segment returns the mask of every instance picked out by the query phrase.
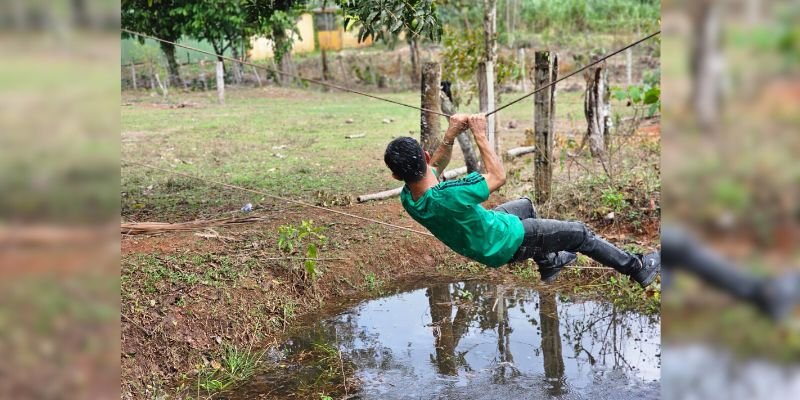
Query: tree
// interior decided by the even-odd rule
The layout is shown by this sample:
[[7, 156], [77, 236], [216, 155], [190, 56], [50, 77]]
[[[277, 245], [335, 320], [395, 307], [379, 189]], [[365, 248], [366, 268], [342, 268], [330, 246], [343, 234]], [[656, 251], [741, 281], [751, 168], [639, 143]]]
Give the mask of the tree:
[[362, 41], [369, 37], [376, 41], [381, 40], [388, 43], [395, 43], [403, 32], [411, 51], [412, 81], [417, 82], [419, 75], [419, 39], [426, 38], [437, 43], [442, 37], [442, 25], [437, 12], [437, 6], [434, 0], [339, 0], [339, 4], [344, 13], [346, 29], [359, 23], [358, 41]]
[[186, 2], [177, 9], [189, 17], [186, 32], [192, 36], [210, 43], [217, 54], [223, 54], [230, 49], [239, 55], [245, 55], [249, 47], [251, 38], [257, 34], [274, 40], [276, 58], [281, 58], [290, 51], [293, 39], [292, 35], [287, 35], [285, 31], [294, 29], [297, 13], [307, 1], [301, 0], [242, 0], [221, 2], [214, 0], [195, 0]]
[[[178, 7], [179, 1], [175, 0], [121, 0], [121, 24], [123, 28], [153, 36], [173, 42], [177, 42], [183, 34], [187, 23], [189, 19], [187, 14]], [[159, 45], [167, 60], [171, 85], [176, 86], [181, 82], [179, 67], [175, 55], [175, 46], [168, 43], [160, 42]], [[139, 42], [144, 44], [144, 38], [138, 37]], [[123, 33], [123, 37], [130, 37], [128, 33]]]

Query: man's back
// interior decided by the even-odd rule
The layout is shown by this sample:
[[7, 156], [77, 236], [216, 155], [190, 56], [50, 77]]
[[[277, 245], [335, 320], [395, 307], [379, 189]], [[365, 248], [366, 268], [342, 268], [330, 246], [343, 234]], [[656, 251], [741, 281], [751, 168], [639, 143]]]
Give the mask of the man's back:
[[480, 203], [488, 199], [490, 191], [484, 177], [474, 172], [459, 180], [442, 182], [426, 191], [420, 198], [415, 201], [408, 186], [404, 187], [400, 197], [404, 207], [411, 217], [427, 228], [436, 237], [456, 252], [460, 254], [492, 267], [498, 267], [507, 263], [518, 249], [524, 237], [524, 229], [519, 219], [511, 215], [490, 211], [483, 208]]

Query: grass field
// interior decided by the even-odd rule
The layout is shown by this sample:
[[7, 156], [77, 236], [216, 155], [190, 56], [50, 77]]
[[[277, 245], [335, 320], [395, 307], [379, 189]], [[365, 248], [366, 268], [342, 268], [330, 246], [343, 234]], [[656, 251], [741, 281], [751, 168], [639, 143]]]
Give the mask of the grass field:
[[[155, 217], [172, 220], [236, 210], [247, 202], [256, 203], [262, 197], [207, 185], [199, 181], [145, 168], [128, 162], [143, 163], [266, 191], [272, 194], [312, 201], [331, 203], [348, 202], [346, 198], [399, 186], [385, 170], [382, 158], [385, 147], [391, 138], [401, 136], [419, 137], [419, 111], [350, 94], [293, 89], [267, 88], [230, 90], [225, 105], [218, 105], [213, 94], [178, 94], [165, 102], [144, 92], [125, 93], [122, 111], [122, 214], [133, 219]], [[533, 125], [531, 99], [503, 111], [501, 121], [518, 120], [518, 127], [512, 130], [505, 129], [501, 144], [506, 148], [521, 146], [524, 129]], [[559, 94], [558, 121], [582, 118], [581, 100], [582, 92], [566, 92]], [[410, 104], [419, 104], [419, 96], [416, 92], [381, 94], [394, 100]], [[464, 164], [456, 147], [450, 168]], [[348, 139], [344, 136], [364, 133], [364, 138]], [[477, 104], [471, 104], [464, 112], [474, 112]], [[505, 94], [504, 99], [514, 98], [517, 94]], [[443, 118], [442, 131], [447, 127]]]

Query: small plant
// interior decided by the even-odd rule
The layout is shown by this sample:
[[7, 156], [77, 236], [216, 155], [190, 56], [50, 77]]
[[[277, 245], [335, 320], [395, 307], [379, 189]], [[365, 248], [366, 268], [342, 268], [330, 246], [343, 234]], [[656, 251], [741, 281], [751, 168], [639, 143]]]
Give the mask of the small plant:
[[218, 392], [229, 388], [234, 384], [250, 377], [254, 374], [257, 366], [260, 362], [264, 352], [255, 352], [250, 349], [241, 349], [236, 345], [224, 344], [222, 353], [219, 355], [220, 361], [213, 360], [206, 366], [201, 367], [198, 373], [198, 388], [204, 390], [208, 393]]
[[278, 228], [278, 246], [281, 251], [288, 254], [293, 254], [297, 252], [299, 248], [305, 247], [304, 253], [305, 257], [303, 264], [306, 276], [314, 281], [321, 273], [317, 267], [319, 247], [327, 241], [327, 238], [320, 233], [324, 231], [325, 227], [314, 226], [313, 221], [309, 220], [303, 220], [299, 226], [289, 225], [283, 225]]
[[374, 272], [370, 272], [366, 274], [365, 273], [364, 277], [367, 288], [370, 292], [380, 289], [384, 282], [376, 277]]
[[656, 70], [645, 75], [643, 85], [630, 85], [625, 89], [618, 87], [612, 88], [612, 97], [619, 101], [626, 101], [628, 106], [639, 108], [647, 107], [647, 116], [652, 117], [656, 112], [660, 110], [661, 105], [660, 98], [660, 72]]
[[468, 301], [472, 301], [474, 296], [473, 293], [468, 290], [465, 290], [459, 289], [457, 293], [459, 297]]
[[609, 188], [602, 191], [601, 201], [604, 206], [609, 208], [618, 213], [624, 209], [626, 205], [624, 195], [620, 192], [613, 188]]

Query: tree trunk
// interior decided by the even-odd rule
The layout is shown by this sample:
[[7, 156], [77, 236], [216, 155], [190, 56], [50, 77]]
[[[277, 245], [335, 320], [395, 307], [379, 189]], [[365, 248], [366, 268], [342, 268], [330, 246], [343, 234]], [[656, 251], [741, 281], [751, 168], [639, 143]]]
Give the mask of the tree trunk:
[[411, 83], [418, 83], [420, 80], [420, 71], [419, 50], [418, 43], [416, 39], [412, 37], [408, 41], [410, 49], [411, 67]]
[[327, 57], [327, 52], [325, 49], [321, 49], [322, 74], [322, 78], [325, 82], [326, 81], [330, 79], [329, 74], [329, 69]]
[[[478, 72], [479, 110], [484, 113], [495, 109], [494, 82], [494, 76], [493, 63], [487, 61], [479, 63], [478, 68]], [[497, 137], [495, 118], [496, 114], [492, 114], [487, 119], [487, 136], [490, 146], [494, 150], [496, 154], [499, 154], [499, 141]]]
[[693, 3], [693, 29], [695, 38], [691, 55], [692, 93], [692, 106], [695, 116], [701, 128], [706, 129], [712, 129], [716, 126], [720, 111], [723, 91], [724, 57], [721, 51], [721, 14], [719, 2], [710, 0], [701, 0]]
[[[232, 62], [232, 69], [234, 81], [239, 86], [242, 82], [242, 78], [243, 74], [242, 65], [240, 62]], [[239, 50], [233, 43], [231, 47], [232, 53], [232, 57], [237, 60], [241, 59]]]
[[294, 75], [294, 65], [292, 59], [291, 52], [287, 52], [287, 53], [283, 55], [282, 59], [280, 61], [280, 70], [286, 74], [280, 74], [280, 80], [285, 84], [291, 83], [293, 78], [289, 75]]
[[584, 112], [587, 123], [587, 127], [586, 138], [589, 143], [592, 156], [601, 158], [605, 155], [607, 139], [608, 134], [607, 129], [610, 121], [609, 114], [607, 90], [608, 85], [605, 64], [602, 63], [597, 66], [590, 68], [584, 72], [584, 76], [586, 83], [584, 102]]
[[[553, 153], [555, 102], [555, 84], [547, 89], [537, 92], [534, 96], [534, 131], [536, 147], [535, 164], [535, 192], [536, 202], [540, 204], [549, 200], [552, 186]], [[549, 84], [557, 78], [557, 55], [548, 51], [537, 51], [535, 55], [535, 86], [536, 90]]]
[[218, 100], [220, 104], [225, 104], [225, 93], [224, 70], [224, 66], [223, 59], [219, 58], [216, 64], [216, 82], [217, 88]]
[[487, 61], [496, 62], [496, 0], [484, 0], [484, 23], [485, 47], [484, 52], [486, 62]]
[[[441, 111], [440, 98], [441, 76], [441, 69], [439, 64], [435, 62], [429, 62], [424, 64], [422, 71], [421, 88], [421, 108], [437, 111]], [[424, 150], [432, 155], [441, 142], [439, 115], [429, 112], [421, 111], [421, 138], [420, 142]]]
[[171, 44], [163, 42], [160, 42], [160, 46], [164, 54], [167, 61], [169, 73], [169, 80], [170, 84], [174, 87], [178, 87], [182, 83], [180, 75], [179, 65], [176, 60], [175, 53], [175, 46]]
[[632, 85], [633, 81], [632, 76], [633, 65], [632, 54], [632, 49], [630, 48], [625, 51], [626, 59], [626, 76], [627, 84], [628, 86]]
[[[472, 137], [471, 132], [468, 130], [457, 136], [457, 140], [462, 151], [468, 172], [480, 171], [480, 162], [478, 157], [473, 148], [471, 137]], [[440, 94], [441, 110], [446, 114], [452, 115], [456, 113], [457, 109], [445, 92], [440, 90]]]
[[[494, 66], [496, 62], [496, 50], [497, 46], [496, 41], [496, 0], [484, 0], [484, 57], [483, 73], [478, 73], [484, 77], [479, 77], [479, 92], [482, 93], [480, 99], [483, 103], [481, 107], [481, 112], [487, 112], [496, 108], [495, 87], [495, 75]], [[499, 140], [497, 130], [497, 114], [492, 114], [487, 119], [487, 134], [489, 134], [489, 141], [496, 154], [499, 154]], [[480, 91], [481, 79], [486, 80], [482, 82], [484, 87], [483, 91]], [[481, 68], [479, 64], [479, 72]]]

